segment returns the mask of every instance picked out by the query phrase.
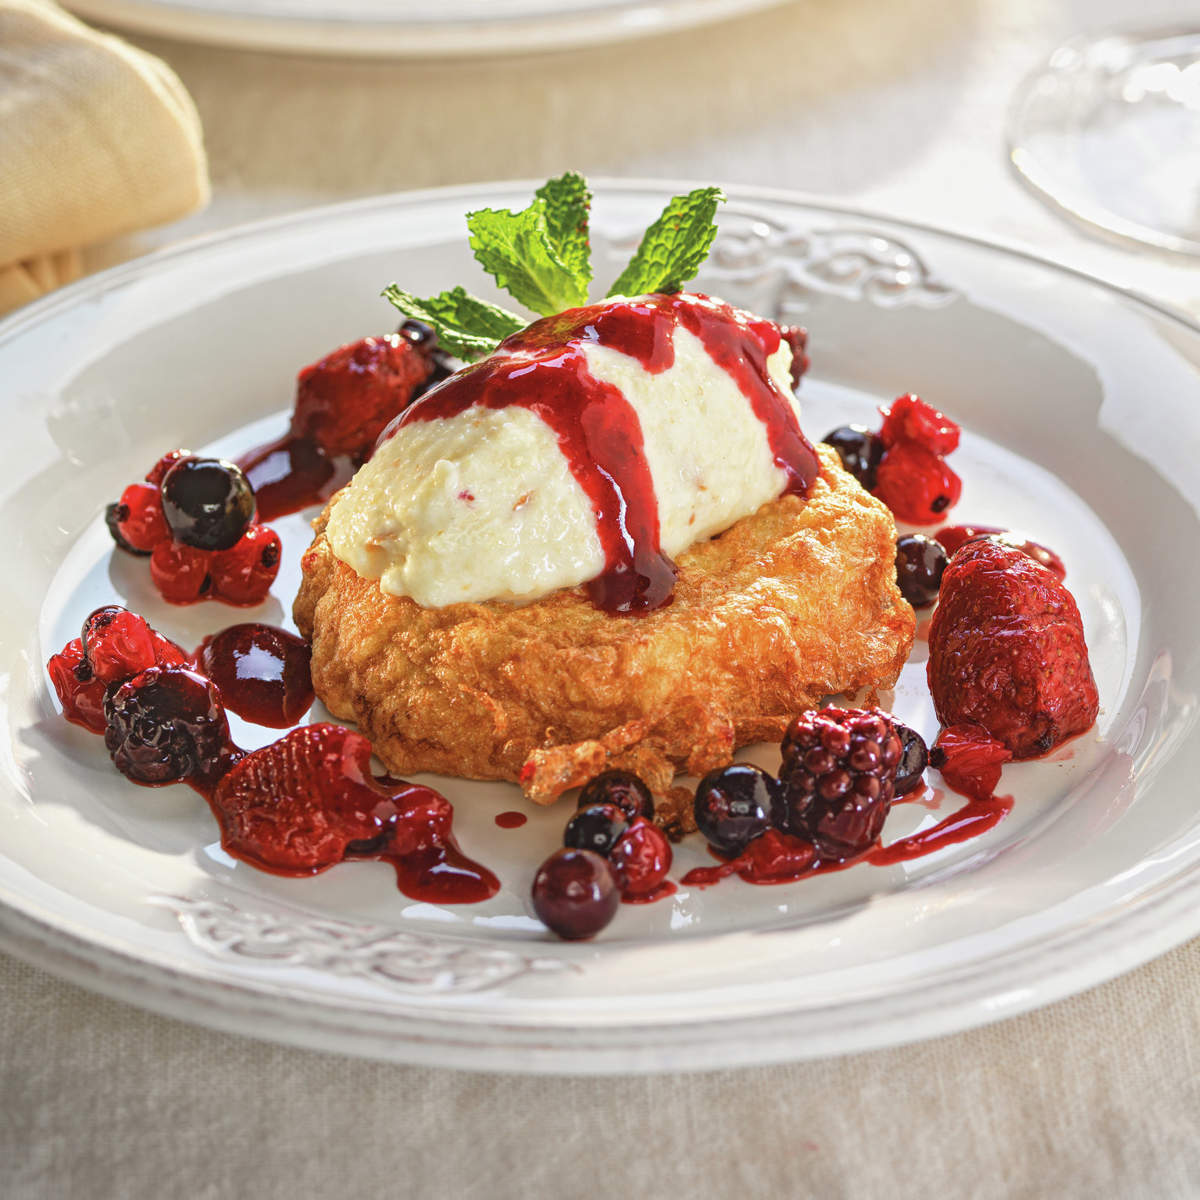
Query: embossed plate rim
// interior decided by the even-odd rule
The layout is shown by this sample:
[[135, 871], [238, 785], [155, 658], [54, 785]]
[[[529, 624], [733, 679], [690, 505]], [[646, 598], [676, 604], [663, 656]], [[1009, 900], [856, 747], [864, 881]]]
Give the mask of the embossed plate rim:
[[[922, 988], [912, 990], [912, 1007], [898, 1006], [865, 1037], [805, 1024], [806, 1013], [780, 1013], [727, 1027], [681, 1019], [677, 1027], [634, 1030], [620, 1025], [572, 1033], [568, 1049], [561, 1028], [541, 1031], [514, 1023], [492, 1022], [484, 1028], [460, 1012], [439, 1019], [402, 1003], [380, 1005], [376, 1011], [355, 1010], [353, 1023], [340, 1005], [305, 1004], [303, 1012], [287, 1011], [287, 989], [222, 980], [220, 968], [179, 970], [98, 944], [88, 931], [42, 921], [18, 904], [0, 910], [0, 938], [17, 952], [89, 986], [159, 1010], [245, 1033], [384, 1057], [457, 1066], [536, 1070], [654, 1070], [772, 1060], [864, 1048], [963, 1027], [1037, 1005], [1133, 966], [1189, 936], [1198, 921], [1188, 913], [1200, 884], [1193, 870], [1166, 879], [1120, 915], [1127, 933], [1100, 970], [1095, 969], [1094, 944], [1111, 941], [1114, 925], [1093, 926], [1082, 935], [1047, 939], [1030, 964], [1036, 985], [1023, 996], [980, 994], [977, 979], [948, 976], [942, 981], [946, 1002], [931, 1021]], [[0, 342], [82, 298], [99, 296], [155, 269], [165, 260], [280, 229], [349, 218], [355, 211], [391, 210], [432, 200], [467, 199], [530, 186], [507, 182], [370, 199], [277, 218], [225, 234], [210, 235], [90, 279], [45, 300], [0, 326]], [[767, 189], [733, 189], [733, 207], [760, 202], [800, 207], [813, 214], [927, 234], [1004, 253], [1097, 286], [1176, 321], [1195, 334], [1200, 328], [1163, 305], [1142, 300], [1080, 272], [987, 241]], [[649, 181], [597, 182], [597, 191], [662, 193], [689, 185]]]

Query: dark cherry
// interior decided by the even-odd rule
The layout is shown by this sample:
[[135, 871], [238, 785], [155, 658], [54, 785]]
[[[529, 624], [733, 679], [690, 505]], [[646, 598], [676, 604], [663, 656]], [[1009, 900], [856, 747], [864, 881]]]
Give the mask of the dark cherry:
[[117, 768], [129, 778], [144, 784], [165, 784], [189, 778], [212, 778], [217, 772], [229, 744], [228, 724], [218, 693], [206, 677], [183, 667], [151, 667], [109, 691], [103, 703], [106, 721], [105, 743]]
[[736, 855], [771, 826], [772, 809], [778, 789], [778, 782], [764, 770], [751, 764], [735, 763], [711, 772], [702, 779], [696, 790], [694, 801], [694, 813], [697, 826], [710, 845], [721, 853]]
[[652, 818], [654, 814], [653, 797], [647, 785], [634, 773], [620, 769], [611, 769], [596, 776], [583, 787], [579, 795], [578, 808], [583, 808], [598, 804], [613, 804], [625, 812], [630, 820], [638, 816]]
[[274, 728], [286, 728], [297, 723], [312, 704], [314, 697], [311, 676], [311, 649], [304, 640], [281, 629], [258, 623], [245, 623], [232, 626], [204, 640], [196, 653], [196, 667], [217, 685], [226, 708], [251, 721]]
[[921, 534], [910, 534], [898, 538], [896, 545], [896, 569], [898, 586], [905, 599], [914, 607], [925, 607], [933, 604], [937, 599], [941, 581], [948, 559], [946, 551], [938, 541], [931, 537]]
[[620, 892], [608, 862], [592, 851], [566, 848], [553, 853], [538, 869], [532, 886], [532, 900], [535, 914], [554, 933], [565, 940], [579, 940], [589, 938], [604, 928], [617, 912], [620, 902]]
[[913, 790], [921, 784], [923, 774], [929, 762], [929, 753], [926, 743], [919, 733], [898, 721], [893, 720], [894, 729], [901, 742], [902, 748], [893, 786], [895, 796], [904, 795]]
[[105, 522], [110, 534], [118, 548], [132, 555], [144, 557], [149, 557], [151, 551], [140, 549], [132, 545], [121, 532], [120, 523], [128, 519], [129, 515], [128, 506], [117, 502], [112, 502], [105, 507]]
[[579, 809], [568, 822], [564, 831], [564, 847], [590, 850], [607, 858], [614, 845], [629, 827], [630, 817], [615, 804], [604, 803], [591, 805]]
[[877, 469], [884, 453], [884, 445], [878, 434], [863, 426], [851, 424], [839, 427], [831, 431], [823, 440], [837, 451], [844, 467], [868, 491], [875, 489], [877, 479]]
[[163, 512], [174, 538], [187, 545], [204, 550], [229, 550], [240, 540], [255, 513], [255, 499], [253, 489], [241, 469], [233, 463], [219, 459], [188, 457], [177, 461], [167, 471], [161, 483]]

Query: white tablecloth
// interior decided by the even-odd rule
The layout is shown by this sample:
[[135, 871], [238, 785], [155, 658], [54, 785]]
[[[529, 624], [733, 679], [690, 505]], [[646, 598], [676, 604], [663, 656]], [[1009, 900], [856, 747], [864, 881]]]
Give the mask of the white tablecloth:
[[[1088, 1197], [1200, 1197], [1200, 940], [1089, 993], [990, 1027], [905, 1048], [804, 1064], [702, 1075], [596, 1080], [473, 1075], [359, 1062], [215, 1034], [98, 998], [0, 957], [0, 1195], [7, 1197], [545, 1196]], [[135, 38], [175, 67], [196, 99], [207, 134], [215, 197], [207, 213], [90, 255], [99, 266], [188, 234], [320, 202], [390, 190], [505, 177], [542, 177], [572, 166], [591, 174], [654, 176], [787, 187], [1027, 247], [1200, 312], [1200, 273], [1194, 266], [1089, 240], [1044, 209], [1009, 174], [1002, 137], [1007, 102], [1020, 77], [1064, 37], [1087, 28], [1197, 20], [1195, 0], [800, 0], [779, 10], [671, 38], [542, 58], [433, 64], [330, 62], [251, 55]]]

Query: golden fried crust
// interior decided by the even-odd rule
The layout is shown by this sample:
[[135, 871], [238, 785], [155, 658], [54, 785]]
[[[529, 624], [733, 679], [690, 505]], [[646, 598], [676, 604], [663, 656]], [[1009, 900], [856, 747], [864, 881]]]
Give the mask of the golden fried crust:
[[311, 641], [315, 691], [337, 717], [356, 721], [391, 772], [421, 771], [519, 782], [531, 800], [545, 804], [609, 766], [637, 770], [657, 794], [666, 792], [677, 769], [697, 775], [727, 763], [739, 745], [780, 738], [791, 717], [829, 694], [893, 685], [911, 648], [916, 617], [895, 586], [895, 528], [890, 512], [842, 469], [835, 453], [821, 446], [822, 473], [806, 498], [784, 496], [677, 558], [679, 574], [673, 603], [642, 617], [611, 616], [593, 607], [581, 588], [561, 591], [520, 607], [491, 601], [424, 609], [407, 597], [389, 597], [334, 556], [323, 534], [325, 513], [313, 524], [318, 534], [303, 559], [303, 582], [293, 610], [298, 627]]

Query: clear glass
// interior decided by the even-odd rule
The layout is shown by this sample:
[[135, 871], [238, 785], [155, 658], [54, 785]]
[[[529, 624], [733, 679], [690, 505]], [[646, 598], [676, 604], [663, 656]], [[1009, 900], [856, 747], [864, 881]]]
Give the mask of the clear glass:
[[1021, 85], [1010, 111], [1008, 134], [1011, 160], [1021, 176], [1041, 197], [1097, 230], [1171, 251], [1200, 255], [1200, 31], [1200, 27], [1080, 37], [1064, 43]]

